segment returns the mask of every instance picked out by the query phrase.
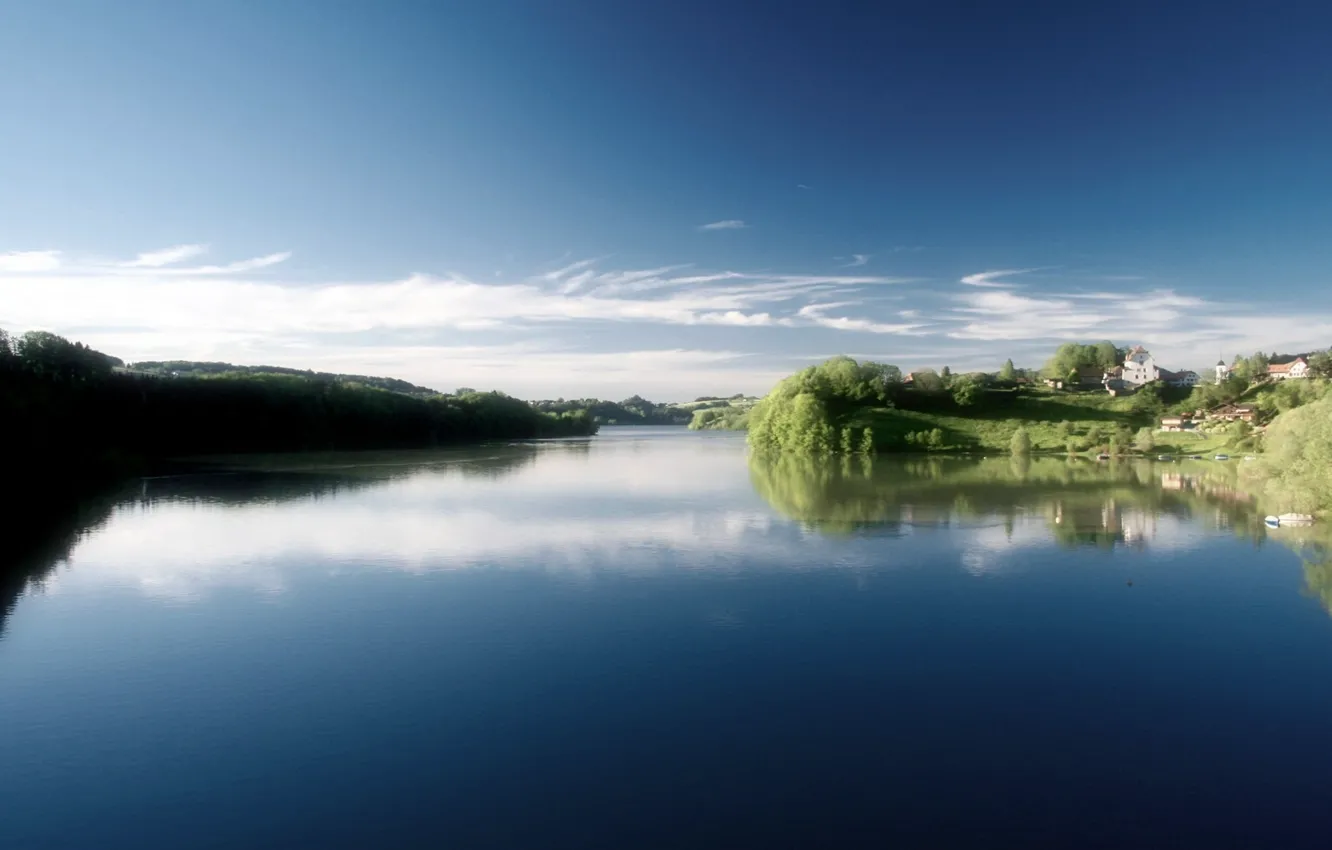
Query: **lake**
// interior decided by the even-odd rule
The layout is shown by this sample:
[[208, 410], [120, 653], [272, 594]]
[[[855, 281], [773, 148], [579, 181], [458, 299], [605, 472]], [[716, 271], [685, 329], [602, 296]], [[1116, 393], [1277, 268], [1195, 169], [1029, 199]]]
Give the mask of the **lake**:
[[1097, 847], [1326, 847], [1332, 829], [1332, 570], [1325, 528], [1265, 530], [1260, 509], [1238, 486], [1237, 464], [938, 458], [749, 460], [741, 434], [608, 427], [596, 438], [438, 452], [249, 458], [250, 468], [145, 479], [89, 497], [11, 565], [0, 643], [0, 840], [4, 848], [456, 848]]

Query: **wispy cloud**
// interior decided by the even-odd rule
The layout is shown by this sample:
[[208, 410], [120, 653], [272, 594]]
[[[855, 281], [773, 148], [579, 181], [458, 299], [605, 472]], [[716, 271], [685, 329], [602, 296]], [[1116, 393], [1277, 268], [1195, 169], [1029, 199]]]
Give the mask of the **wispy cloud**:
[[1010, 282], [1000, 282], [1000, 278], [1032, 272], [1038, 269], [1009, 269], [1007, 270], [995, 270], [969, 275], [961, 278], [960, 282], [966, 285], [978, 287], [1012, 287]]
[[208, 250], [207, 245], [195, 244], [187, 244], [139, 254], [136, 259], [124, 264], [127, 268], [155, 268], [175, 264], [202, 254]]
[[[1002, 280], [1024, 270], [995, 270], [967, 276], [970, 285], [949, 291], [908, 285], [913, 279], [863, 273], [859, 267], [820, 275], [780, 269], [750, 271], [675, 264], [643, 268], [607, 267], [598, 259], [566, 261], [564, 267], [496, 281], [488, 264], [479, 277], [416, 274], [388, 279], [351, 282], [292, 276], [275, 267], [292, 256], [286, 251], [222, 265], [134, 265], [48, 251], [0, 253], [0, 325], [14, 332], [42, 327], [75, 338], [127, 359], [196, 359], [262, 362], [372, 374], [392, 374], [430, 386], [485, 385], [522, 393], [551, 393], [678, 390], [687, 397], [713, 391], [762, 390], [755, 376], [778, 355], [799, 358], [810, 348], [864, 350], [868, 341], [912, 340], [910, 348], [894, 345], [877, 356], [909, 369], [929, 364], [993, 368], [1010, 356], [1024, 365], [1037, 365], [1060, 341], [1105, 339], [1147, 345], [1171, 368], [1215, 362], [1217, 351], [1308, 350], [1332, 341], [1332, 303], [1225, 303], [1167, 289], [1131, 289], [1128, 282], [1088, 292], [1069, 284], [1054, 292], [1048, 275], [1019, 290]], [[734, 350], [742, 343], [770, 359], [761, 361], [727, 360], [674, 364], [679, 374], [621, 373], [613, 380], [593, 372], [566, 375], [532, 365], [534, 350], [543, 362], [577, 369], [594, 361], [544, 357], [561, 345], [590, 348], [613, 361], [627, 350]], [[704, 380], [707, 372], [750, 362], [715, 382]], [[463, 353], [461, 343], [480, 340], [490, 345], [484, 353]], [[667, 361], [624, 360], [630, 370]], [[506, 347], [518, 343], [539, 345], [521, 353]]]
[[843, 264], [842, 268], [848, 268], [865, 266], [868, 262], [871, 256], [867, 254], [853, 254], [851, 257], [851, 261]]
[[0, 254], [0, 272], [39, 272], [55, 270], [61, 266], [60, 252], [54, 251], [26, 251], [4, 253]]
[[[227, 265], [174, 269], [169, 275], [157, 268], [127, 269], [120, 265], [84, 264], [60, 274], [6, 273], [3, 284], [10, 299], [3, 320], [19, 327], [88, 328], [146, 328], [139, 338], [158, 337], [186, 347], [205, 337], [225, 346], [262, 338], [293, 341], [323, 335], [373, 334], [383, 338], [453, 329], [462, 331], [495, 330], [529, 334], [544, 326], [573, 323], [754, 328], [823, 327], [876, 333], [909, 332], [913, 327], [884, 324], [862, 316], [829, 316], [821, 309], [812, 313], [800, 309], [815, 299], [824, 305], [833, 294], [861, 310], [884, 298], [883, 288], [906, 280], [876, 275], [816, 275], [698, 271], [679, 265], [642, 269], [601, 270], [593, 262], [581, 261], [518, 283], [477, 282], [458, 275], [440, 276], [417, 274], [393, 281], [351, 283], [285, 282], [251, 275], [288, 258], [285, 252]], [[123, 356], [141, 357], [138, 351], [116, 351]]]
[[745, 221], [737, 219], [731, 219], [713, 222], [699, 226], [698, 230], [709, 231], [746, 229], [748, 226]]
[[222, 274], [231, 273], [235, 274], [244, 273], [276, 265], [284, 262], [291, 258], [292, 252], [284, 251], [221, 266], [206, 266], [190, 270], [195, 273], [204, 274]]
[[888, 323], [873, 321], [868, 319], [843, 316], [826, 316], [826, 311], [858, 305], [854, 302], [809, 304], [798, 311], [798, 317], [821, 327], [837, 330], [887, 334], [911, 335], [920, 333], [926, 326], [918, 323]]
[[812, 187], [802, 183], [796, 184], [796, 188], [804, 190], [808, 190]]

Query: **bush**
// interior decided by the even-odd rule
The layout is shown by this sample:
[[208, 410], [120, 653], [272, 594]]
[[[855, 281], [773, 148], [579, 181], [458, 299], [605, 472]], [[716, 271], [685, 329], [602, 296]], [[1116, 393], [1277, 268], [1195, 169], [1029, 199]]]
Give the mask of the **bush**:
[[1136, 435], [1134, 441], [1134, 448], [1140, 452], [1147, 453], [1152, 451], [1155, 447], [1155, 437], [1152, 429], [1148, 427], [1144, 427], [1139, 430]]
[[1030, 454], [1032, 446], [1030, 436], [1025, 428], [1020, 427], [1013, 434], [1010, 447], [1011, 453], [1015, 455], [1026, 455]]

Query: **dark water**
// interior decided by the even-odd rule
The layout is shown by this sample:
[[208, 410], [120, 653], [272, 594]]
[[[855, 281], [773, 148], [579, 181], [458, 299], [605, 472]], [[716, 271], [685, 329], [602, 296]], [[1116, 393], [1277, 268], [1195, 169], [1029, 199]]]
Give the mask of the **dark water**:
[[151, 479], [84, 505], [79, 525], [37, 550], [0, 635], [0, 847], [100, 848], [1167, 847], [1326, 847], [1332, 840], [1332, 622], [1321, 600], [1332, 597], [1323, 530], [1264, 532], [1259, 507], [1238, 490], [1235, 463], [1119, 465], [1001, 459], [750, 463], [736, 435], [614, 428], [595, 439], [440, 454], [267, 460], [264, 472]]

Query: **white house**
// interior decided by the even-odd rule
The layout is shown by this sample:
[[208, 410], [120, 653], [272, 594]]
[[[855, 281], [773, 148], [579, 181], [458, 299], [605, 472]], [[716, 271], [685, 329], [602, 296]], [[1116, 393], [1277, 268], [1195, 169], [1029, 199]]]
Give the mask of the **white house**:
[[1132, 348], [1127, 354], [1123, 363], [1122, 372], [1119, 377], [1126, 385], [1138, 387], [1159, 379], [1160, 371], [1156, 365], [1153, 356], [1140, 345]]
[[1268, 377], [1274, 380], [1301, 379], [1308, 377], [1308, 364], [1305, 356], [1299, 356], [1288, 362], [1270, 364], [1267, 371]]
[[1196, 387], [1201, 381], [1201, 377], [1195, 372], [1191, 370], [1187, 370], [1176, 372], [1164, 369], [1159, 369], [1159, 376], [1162, 381], [1173, 387]]
[[1219, 360], [1215, 368], [1215, 379], [1217, 384], [1223, 383], [1228, 377], [1230, 372], [1230, 368], [1223, 360]]

